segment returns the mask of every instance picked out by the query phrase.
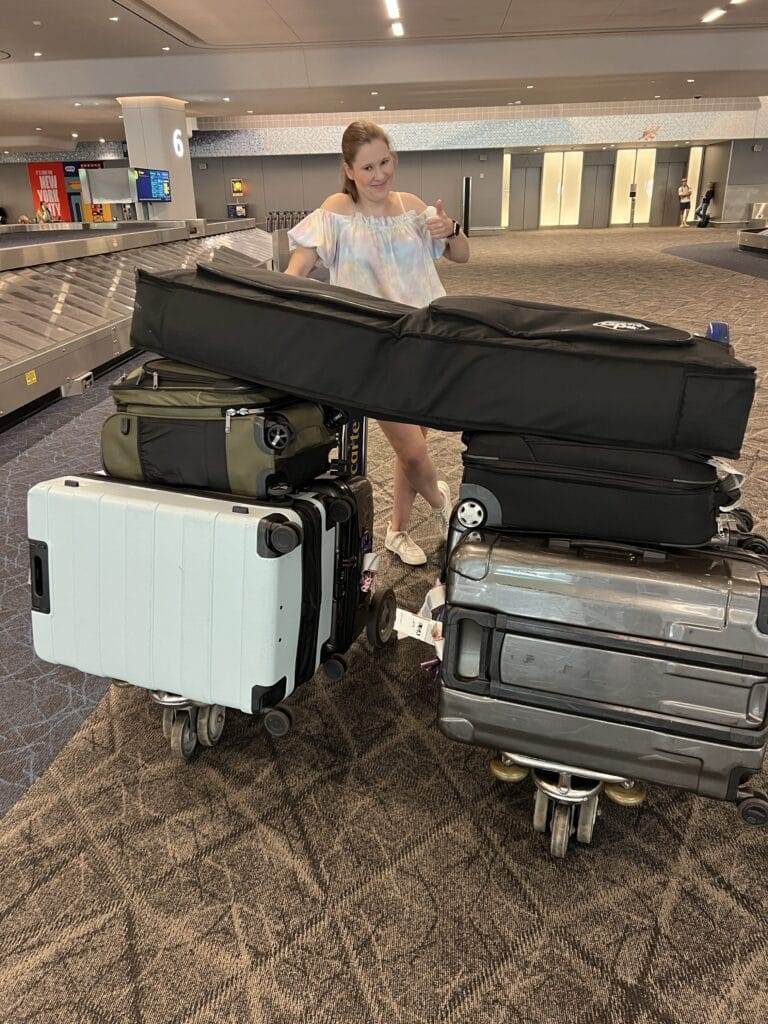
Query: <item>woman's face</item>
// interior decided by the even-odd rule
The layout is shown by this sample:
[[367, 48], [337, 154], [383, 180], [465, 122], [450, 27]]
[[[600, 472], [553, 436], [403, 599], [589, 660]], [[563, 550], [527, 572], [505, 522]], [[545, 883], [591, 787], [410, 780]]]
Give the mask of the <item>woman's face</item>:
[[386, 199], [393, 183], [395, 168], [394, 158], [386, 142], [382, 139], [375, 139], [361, 146], [351, 167], [345, 163], [345, 171], [348, 177], [356, 183], [359, 196], [373, 202], [380, 202]]

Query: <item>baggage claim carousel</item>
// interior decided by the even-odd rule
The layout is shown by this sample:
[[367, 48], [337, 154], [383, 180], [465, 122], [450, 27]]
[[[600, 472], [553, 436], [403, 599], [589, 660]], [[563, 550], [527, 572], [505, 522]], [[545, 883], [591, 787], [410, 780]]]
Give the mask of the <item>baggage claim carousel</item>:
[[188, 267], [210, 258], [215, 250], [230, 249], [263, 262], [273, 260], [273, 238], [252, 220], [215, 222], [196, 220], [124, 224], [9, 226], [0, 227], [0, 429], [46, 399], [82, 393], [91, 384], [94, 372], [125, 355], [130, 350], [129, 335], [137, 268], [159, 271]]

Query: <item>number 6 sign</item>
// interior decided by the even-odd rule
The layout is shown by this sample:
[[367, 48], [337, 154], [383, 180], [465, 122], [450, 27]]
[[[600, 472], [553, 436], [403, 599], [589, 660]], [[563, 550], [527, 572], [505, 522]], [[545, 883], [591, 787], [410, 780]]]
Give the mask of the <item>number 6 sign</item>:
[[177, 128], [173, 133], [173, 147], [176, 155], [180, 158], [184, 156], [184, 146], [181, 129]]

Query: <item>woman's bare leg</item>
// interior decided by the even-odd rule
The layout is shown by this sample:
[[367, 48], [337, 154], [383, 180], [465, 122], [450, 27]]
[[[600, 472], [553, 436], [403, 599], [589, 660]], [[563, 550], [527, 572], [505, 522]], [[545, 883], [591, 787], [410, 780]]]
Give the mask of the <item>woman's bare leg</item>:
[[387, 421], [378, 421], [395, 453], [393, 510], [390, 524], [394, 531], [406, 531], [415, 496], [420, 493], [434, 510], [443, 507], [444, 497], [438, 488], [436, 472], [426, 445], [426, 431], [418, 426]]

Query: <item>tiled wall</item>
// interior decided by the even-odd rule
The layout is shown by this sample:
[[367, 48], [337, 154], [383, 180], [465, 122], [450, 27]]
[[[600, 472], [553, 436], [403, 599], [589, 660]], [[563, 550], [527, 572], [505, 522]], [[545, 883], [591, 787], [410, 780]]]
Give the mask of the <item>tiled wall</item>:
[[75, 162], [95, 160], [112, 160], [124, 158], [124, 144], [120, 142], [101, 143], [84, 141], [78, 143], [74, 150], [62, 152], [27, 151], [27, 152], [12, 151], [5, 155], [0, 149], [0, 163], [18, 163], [56, 161], [68, 161]]
[[386, 125], [395, 147], [401, 151], [542, 146], [569, 147], [601, 144], [662, 143], [759, 137], [768, 134], [768, 98], [756, 99], [702, 101], [698, 106], [693, 101], [586, 105], [566, 107], [469, 109], [460, 111], [350, 112], [343, 114], [237, 118], [221, 121], [201, 120], [189, 146], [192, 157], [338, 153], [342, 126], [357, 117], [377, 120]]

